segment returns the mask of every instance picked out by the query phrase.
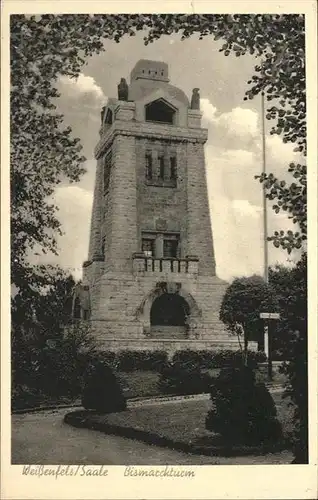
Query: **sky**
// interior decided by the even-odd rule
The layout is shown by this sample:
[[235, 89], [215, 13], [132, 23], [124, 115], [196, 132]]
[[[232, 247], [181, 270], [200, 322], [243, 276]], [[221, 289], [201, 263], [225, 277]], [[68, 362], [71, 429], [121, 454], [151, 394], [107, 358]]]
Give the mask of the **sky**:
[[[205, 148], [207, 182], [217, 268], [217, 276], [230, 282], [234, 277], [263, 273], [263, 217], [261, 184], [253, 177], [262, 171], [261, 103], [259, 97], [248, 101], [243, 100], [247, 84], [257, 60], [252, 56], [226, 56], [218, 51], [223, 42], [216, 42], [209, 36], [200, 41], [196, 36], [182, 42], [179, 35], [165, 36], [146, 47], [143, 43], [143, 33], [134, 37], [126, 37], [118, 44], [111, 41], [105, 41], [105, 52], [89, 58], [77, 80], [61, 77], [58, 83], [61, 96], [57, 101], [58, 111], [64, 114], [66, 124], [72, 127], [74, 135], [81, 139], [87, 172], [78, 184], [62, 183], [56, 190], [54, 200], [59, 208], [58, 216], [62, 223], [64, 235], [58, 239], [59, 257], [47, 255], [36, 258], [41, 263], [57, 263], [80, 279], [82, 262], [87, 259], [89, 232], [96, 164], [93, 152], [99, 138], [100, 112], [108, 97], [117, 97], [117, 85], [122, 77], [129, 79], [130, 72], [139, 59], [152, 59], [168, 63], [170, 83], [181, 88], [191, 98], [192, 88], [199, 87], [201, 97], [202, 125], [208, 129], [208, 139]], [[291, 145], [283, 143], [280, 137], [270, 135], [271, 121], [265, 124], [267, 170], [288, 181], [288, 163], [299, 160]], [[268, 228], [269, 234], [276, 230], [292, 228], [292, 224], [284, 214], [277, 215], [269, 207], [268, 214]], [[293, 257], [269, 243], [269, 264], [282, 263], [288, 265]]]

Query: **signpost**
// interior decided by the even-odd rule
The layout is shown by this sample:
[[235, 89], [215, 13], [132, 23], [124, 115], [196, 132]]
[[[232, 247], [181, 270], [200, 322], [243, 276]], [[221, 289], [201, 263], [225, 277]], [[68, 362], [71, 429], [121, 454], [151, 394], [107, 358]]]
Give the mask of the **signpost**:
[[264, 319], [264, 347], [265, 353], [268, 359], [268, 376], [271, 381], [272, 379], [272, 366], [271, 343], [271, 339], [269, 327], [269, 320], [278, 320], [280, 319], [280, 315], [279, 313], [269, 312], [262, 312], [264, 313], [260, 313], [260, 319]]

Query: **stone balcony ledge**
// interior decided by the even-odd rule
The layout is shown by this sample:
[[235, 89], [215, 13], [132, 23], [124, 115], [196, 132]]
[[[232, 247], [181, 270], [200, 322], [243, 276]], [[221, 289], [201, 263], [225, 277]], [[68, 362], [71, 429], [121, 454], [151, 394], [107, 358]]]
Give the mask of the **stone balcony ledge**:
[[133, 253], [133, 271], [135, 274], [152, 273], [177, 273], [198, 274], [199, 260], [197, 256], [188, 256], [184, 259], [179, 258], [161, 257], [163, 258], [150, 257], [142, 253]]

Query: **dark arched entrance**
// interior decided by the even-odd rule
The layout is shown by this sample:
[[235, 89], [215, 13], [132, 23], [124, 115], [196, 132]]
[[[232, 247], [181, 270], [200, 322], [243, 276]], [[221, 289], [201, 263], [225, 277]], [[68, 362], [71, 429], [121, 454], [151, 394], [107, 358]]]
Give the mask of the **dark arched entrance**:
[[156, 298], [152, 305], [150, 315], [150, 320], [151, 326], [166, 326], [185, 327], [187, 323], [186, 322], [187, 317], [190, 312], [189, 306], [185, 299], [181, 296], [177, 294], [164, 293]]

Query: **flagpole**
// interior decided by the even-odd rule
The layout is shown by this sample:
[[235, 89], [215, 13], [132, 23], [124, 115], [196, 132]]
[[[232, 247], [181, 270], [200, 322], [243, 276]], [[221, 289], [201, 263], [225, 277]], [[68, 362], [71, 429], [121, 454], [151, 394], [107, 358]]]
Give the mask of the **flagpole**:
[[[264, 249], [263, 254], [264, 276], [264, 280], [267, 285], [269, 280], [268, 271], [268, 247], [267, 240], [268, 234], [267, 211], [267, 200], [266, 195], [265, 182], [262, 183], [263, 190], [262, 195], [263, 193], [263, 247]], [[261, 111], [262, 133], [262, 172], [265, 176], [266, 172], [266, 161], [265, 118], [264, 92], [261, 92]], [[268, 366], [269, 378], [271, 378], [270, 346], [269, 345], [269, 322], [266, 320], [264, 320], [264, 350], [268, 360]]]
[[[264, 260], [264, 281], [268, 284], [268, 250], [267, 239], [268, 235], [267, 210], [267, 204], [265, 184], [263, 181], [263, 226]], [[262, 119], [262, 173], [266, 175], [266, 152], [265, 129], [265, 114], [264, 95], [264, 91], [261, 94], [261, 105], [262, 109], [261, 113]]]

